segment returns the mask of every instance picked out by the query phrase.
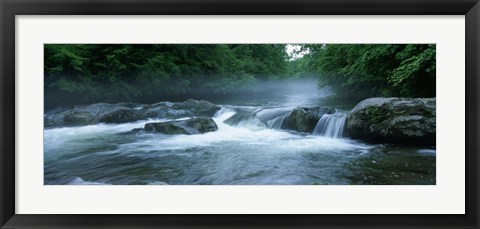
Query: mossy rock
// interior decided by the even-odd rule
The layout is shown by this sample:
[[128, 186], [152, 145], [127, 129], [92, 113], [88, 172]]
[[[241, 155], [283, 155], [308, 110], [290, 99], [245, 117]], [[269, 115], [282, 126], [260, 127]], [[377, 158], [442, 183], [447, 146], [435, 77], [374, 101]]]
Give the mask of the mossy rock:
[[359, 103], [348, 115], [346, 127], [346, 133], [349, 137], [363, 139], [378, 142], [389, 142], [411, 144], [435, 145], [436, 133], [436, 106], [435, 98], [370, 98]]

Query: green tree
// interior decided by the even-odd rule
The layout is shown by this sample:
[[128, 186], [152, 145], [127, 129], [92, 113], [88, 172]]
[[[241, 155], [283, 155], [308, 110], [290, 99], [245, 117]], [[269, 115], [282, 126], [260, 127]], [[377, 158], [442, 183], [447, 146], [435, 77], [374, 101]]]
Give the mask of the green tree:
[[305, 57], [305, 62], [306, 68], [315, 73], [322, 85], [331, 85], [335, 87], [340, 95], [362, 98], [374, 96], [435, 97], [435, 45], [413, 44], [406, 45], [401, 44], [332, 44], [330, 45], [307, 45], [306, 47], [310, 50], [310, 54]]
[[46, 101], [52, 106], [62, 104], [62, 98], [70, 98], [70, 103], [113, 102], [120, 101], [157, 101], [178, 95], [186, 95], [195, 91], [208, 91], [212, 93], [228, 93], [233, 90], [259, 80], [268, 79], [279, 79], [285, 76], [287, 67], [284, 45], [268, 44], [263, 45], [251, 44], [160, 44], [144, 45], [129, 44], [125, 45], [115, 44], [46, 44], [44, 48], [45, 54], [44, 60], [45, 90]]

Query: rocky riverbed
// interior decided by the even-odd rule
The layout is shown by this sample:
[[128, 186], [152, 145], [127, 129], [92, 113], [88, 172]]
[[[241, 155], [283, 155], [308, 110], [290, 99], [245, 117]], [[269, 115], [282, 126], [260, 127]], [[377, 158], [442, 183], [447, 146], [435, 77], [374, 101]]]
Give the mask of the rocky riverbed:
[[304, 185], [345, 184], [436, 184], [435, 115], [435, 99], [372, 98], [351, 106], [345, 106], [323, 103], [325, 95], [308, 92], [300, 96], [297, 89], [294, 95], [274, 102], [247, 98], [245, 103], [223, 101], [219, 103], [191, 99], [178, 102], [160, 102], [152, 104], [123, 103], [111, 104], [103, 103], [55, 109], [45, 113], [44, 147], [45, 151], [44, 172], [45, 184], [90, 185], [106, 184], [121, 185], [146, 185], [215, 184], [219, 185], [246, 184], [252, 185], [273, 184], [300, 184]]
[[[418, 99], [402, 98], [370, 98], [361, 102], [350, 111], [342, 114], [332, 107], [320, 107], [316, 106], [304, 107], [263, 109], [247, 107], [231, 107], [236, 113], [224, 121], [228, 124], [235, 125], [246, 123], [267, 128], [287, 130], [306, 133], [313, 133], [315, 129], [326, 129], [326, 126], [318, 126], [322, 117], [337, 114], [337, 118], [333, 120], [342, 119], [347, 125], [338, 125], [336, 131], [346, 132], [343, 137], [378, 142], [391, 142], [401, 144], [435, 145], [436, 127], [436, 106], [435, 98]], [[53, 110], [45, 114], [44, 120], [47, 127], [64, 126], [75, 126], [90, 125], [100, 123], [125, 123], [148, 119], [183, 119], [187, 120], [151, 123], [147, 123], [144, 128], [138, 128], [134, 131], [143, 130], [167, 134], [199, 134], [218, 130], [212, 118], [222, 107], [206, 101], [190, 99], [184, 102], [162, 102], [151, 104], [120, 103], [116, 104], [101, 103], [64, 109]], [[322, 125], [330, 125], [330, 122]]]

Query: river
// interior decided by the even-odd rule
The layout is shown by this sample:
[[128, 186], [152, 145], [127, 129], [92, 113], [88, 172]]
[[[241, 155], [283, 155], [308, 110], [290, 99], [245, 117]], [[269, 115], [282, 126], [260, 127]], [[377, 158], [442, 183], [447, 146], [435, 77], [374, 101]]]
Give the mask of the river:
[[[143, 127], [146, 123], [154, 121], [170, 121], [166, 119], [144, 120], [121, 124], [100, 124], [76, 127], [67, 127], [45, 128], [44, 133], [44, 181], [46, 185], [205, 185], [359, 185], [366, 184], [423, 185], [436, 183], [436, 149], [432, 148], [386, 144], [374, 144], [351, 139], [344, 137], [342, 131], [346, 116], [356, 103], [329, 99], [333, 92], [328, 88], [317, 89], [316, 84], [302, 82], [270, 86], [264, 90], [270, 93], [253, 93], [246, 95], [207, 98], [212, 102], [223, 106], [213, 118], [218, 127], [218, 131], [197, 135], [169, 135], [145, 133], [133, 133], [129, 130]], [[285, 116], [296, 106], [324, 106], [335, 107], [337, 113], [323, 116], [312, 133], [305, 134], [282, 130], [279, 128]]]

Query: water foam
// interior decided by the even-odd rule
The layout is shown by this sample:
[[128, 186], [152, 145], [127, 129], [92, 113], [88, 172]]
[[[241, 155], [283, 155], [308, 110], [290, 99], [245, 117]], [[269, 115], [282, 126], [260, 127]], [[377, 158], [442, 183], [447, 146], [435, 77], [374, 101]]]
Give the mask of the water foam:
[[99, 182], [95, 182], [85, 181], [81, 178], [79, 177], [75, 177], [75, 178], [67, 183], [67, 185], [108, 185], [110, 184]]

